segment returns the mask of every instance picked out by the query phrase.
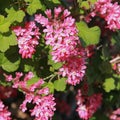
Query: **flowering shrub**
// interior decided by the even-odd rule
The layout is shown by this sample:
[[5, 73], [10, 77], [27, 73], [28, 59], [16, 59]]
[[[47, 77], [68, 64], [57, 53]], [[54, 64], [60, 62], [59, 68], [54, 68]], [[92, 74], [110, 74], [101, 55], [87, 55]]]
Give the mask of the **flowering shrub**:
[[34, 120], [75, 120], [79, 119], [86, 120], [119, 120], [120, 109], [120, 104], [119, 100], [120, 96], [119, 92], [120, 90], [120, 28], [120, 2], [116, 0], [10, 0], [6, 2], [0, 1], [1, 12], [0, 19], [0, 92], [0, 103], [1, 107], [0, 112], [0, 120], [12, 120], [12, 113], [9, 112], [9, 107], [4, 107], [3, 102], [11, 97], [14, 99], [17, 95], [17, 90], [23, 93], [24, 99], [19, 107], [23, 112], [27, 112]]

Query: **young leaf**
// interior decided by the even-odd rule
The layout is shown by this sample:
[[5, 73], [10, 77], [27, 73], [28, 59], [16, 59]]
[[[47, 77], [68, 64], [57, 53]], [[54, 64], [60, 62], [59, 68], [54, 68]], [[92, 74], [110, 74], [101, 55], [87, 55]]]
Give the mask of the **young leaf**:
[[27, 13], [31, 15], [35, 13], [36, 13], [37, 10], [42, 8], [42, 4], [41, 4], [40, 0], [27, 0], [25, 1], [29, 2], [29, 6], [27, 8]]
[[7, 16], [6, 21], [10, 21], [8, 22], [12, 23], [16, 21], [18, 22], [22, 22], [22, 21], [25, 15], [25, 13], [21, 10], [16, 11], [14, 8], [12, 8], [4, 10], [6, 11], [8, 15]]
[[80, 6], [82, 8], [84, 8], [88, 10], [89, 8], [90, 10], [90, 6], [88, 1], [83, 1]]
[[115, 89], [115, 83], [113, 82], [115, 82], [113, 78], [110, 78], [106, 79], [103, 85], [104, 89], [106, 92], [110, 92], [110, 91]]
[[66, 88], [66, 78], [62, 78], [60, 79], [59, 79], [55, 81], [54, 82], [54, 88], [58, 91], [64, 91]]

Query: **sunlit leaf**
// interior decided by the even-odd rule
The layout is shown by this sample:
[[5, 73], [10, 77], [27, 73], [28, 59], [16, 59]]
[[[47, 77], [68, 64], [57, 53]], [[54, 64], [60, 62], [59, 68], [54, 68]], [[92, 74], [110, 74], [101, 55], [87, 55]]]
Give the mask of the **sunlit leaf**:
[[59, 79], [55, 81], [54, 82], [54, 88], [58, 91], [64, 91], [66, 87], [66, 78], [62, 78], [60, 79]]
[[115, 89], [115, 80], [112, 78], [107, 78], [104, 83], [103, 85], [104, 89], [106, 92], [110, 92], [110, 91]]

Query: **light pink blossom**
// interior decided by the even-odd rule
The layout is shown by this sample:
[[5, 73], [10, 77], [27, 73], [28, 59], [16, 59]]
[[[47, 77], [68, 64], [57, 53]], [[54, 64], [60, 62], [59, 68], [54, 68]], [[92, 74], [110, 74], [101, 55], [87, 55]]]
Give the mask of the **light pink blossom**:
[[120, 108], [119, 108], [115, 110], [110, 114], [110, 117], [109, 115], [110, 120], [120, 120]]
[[13, 28], [13, 30], [15, 33], [17, 37], [18, 42], [19, 52], [22, 56], [22, 58], [31, 58], [33, 54], [34, 54], [36, 50], [35, 51], [36, 46], [40, 43], [38, 42], [39, 36], [40, 34], [39, 29], [35, 24], [35, 22], [31, 21], [33, 22], [26, 22], [25, 26], [23, 29], [21, 26], [17, 26]]
[[107, 25], [105, 26], [111, 30], [116, 31], [114, 30], [120, 29], [120, 5], [118, 5], [118, 2], [112, 3], [112, 1], [110, 0], [98, 0], [95, 4], [93, 9], [91, 13], [86, 17], [86, 21], [87, 21], [89, 22], [91, 18], [89, 17], [93, 17], [98, 16], [102, 18], [106, 21]]
[[5, 106], [1, 100], [0, 101], [0, 120], [11, 120], [11, 116], [10, 118], [11, 113], [9, 112], [7, 107], [5, 107]]

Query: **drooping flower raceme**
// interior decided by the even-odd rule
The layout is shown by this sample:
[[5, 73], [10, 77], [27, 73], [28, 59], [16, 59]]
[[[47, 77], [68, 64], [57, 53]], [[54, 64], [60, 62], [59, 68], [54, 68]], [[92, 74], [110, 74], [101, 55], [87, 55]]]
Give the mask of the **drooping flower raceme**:
[[1, 100], [0, 101], [0, 120], [11, 120], [11, 116], [10, 118], [11, 113], [9, 112], [7, 107], [5, 107], [5, 106]]
[[[52, 16], [51, 10], [46, 10], [46, 12], [45, 12], [48, 18], [43, 17], [41, 14], [39, 14], [35, 16], [35, 20], [43, 26], [46, 28], [43, 30], [46, 34], [45, 38], [46, 42], [47, 45], [51, 45], [52, 47], [52, 59], [56, 62], [61, 62], [66, 60], [66, 58], [67, 58], [72, 55], [72, 56], [77, 54], [75, 48], [76, 50], [76, 45], [80, 42], [78, 37], [77, 34], [77, 30], [75, 26], [75, 19], [73, 19], [70, 15], [69, 17], [70, 13], [67, 9], [63, 11], [64, 10], [60, 7], [54, 9], [54, 16]], [[60, 15], [61, 14], [63, 15]]]
[[23, 29], [21, 26], [17, 26], [13, 28], [13, 30], [15, 33], [17, 37], [18, 42], [19, 52], [22, 56], [22, 58], [31, 58], [33, 54], [34, 54], [36, 50], [35, 51], [36, 46], [40, 43], [38, 42], [39, 36], [40, 34], [39, 29], [36, 25], [35, 22], [31, 21], [32, 22], [26, 22], [25, 26]]
[[[90, 14], [89, 16], [94, 17], [94, 16], [98, 16], [102, 18], [107, 22], [107, 26], [105, 27], [110, 28], [108, 29], [115, 31], [113, 30], [120, 29], [120, 4], [119, 6], [117, 2], [113, 3], [112, 2], [111, 0], [99, 0], [95, 3], [94, 8]], [[89, 19], [88, 20], [89, 22]]]
[[[27, 85], [27, 81], [28, 81], [35, 76], [32, 74], [34, 73], [30, 72], [29, 73], [25, 75], [24, 80], [20, 80], [20, 79], [23, 75], [23, 74], [18, 72], [17, 74], [16, 72], [16, 77], [11, 79], [12, 80], [14, 84], [13, 87], [15, 88], [19, 88], [23, 91], [25, 95], [25, 99], [21, 105], [20, 104], [20, 108], [24, 113], [27, 109], [27, 103], [33, 103], [35, 105], [33, 109], [30, 110], [31, 114], [31, 116], [34, 116], [35, 118], [35, 120], [49, 120], [50, 117], [51, 119], [54, 114], [55, 109], [56, 111], [55, 107], [56, 103], [55, 104], [54, 99], [55, 99], [52, 94], [49, 94], [49, 89], [47, 87], [45, 88], [40, 87], [44, 84], [44, 83], [43, 79], [38, 80], [37, 82], [29, 86]], [[10, 75], [5, 75], [7, 81], [10, 81], [9, 76]]]
[[83, 96], [81, 91], [79, 90], [78, 89], [78, 93], [76, 97], [77, 102], [77, 106], [78, 106], [76, 111], [78, 112], [80, 118], [81, 118], [85, 120], [90, 120], [88, 119], [92, 117], [92, 116], [97, 110], [100, 106], [102, 101], [102, 94], [98, 93], [100, 94], [94, 94], [91, 96]]
[[52, 53], [51, 51], [52, 56], [52, 60], [55, 62], [63, 62], [64, 64], [62, 68], [60, 70], [60, 74], [65, 77], [68, 77], [67, 83], [74, 85], [79, 84], [84, 75], [85, 71], [85, 52], [82, 47], [79, 40], [78, 33], [77, 29], [75, 25], [75, 19], [70, 16], [70, 12], [66, 9], [64, 9], [60, 7], [54, 9], [54, 13], [53, 16], [51, 10], [46, 10], [45, 12], [47, 16], [48, 17], [45, 17], [40, 14], [35, 15], [35, 20], [39, 23], [44, 27], [44, 33], [46, 33], [45, 40], [46, 40], [46, 44], [52, 46]]

